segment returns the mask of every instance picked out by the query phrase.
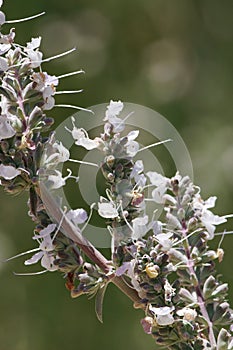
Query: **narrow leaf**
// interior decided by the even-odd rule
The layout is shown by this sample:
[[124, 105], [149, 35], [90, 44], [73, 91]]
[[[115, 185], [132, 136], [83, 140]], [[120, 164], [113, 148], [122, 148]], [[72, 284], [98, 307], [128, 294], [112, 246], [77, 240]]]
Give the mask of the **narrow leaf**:
[[95, 309], [96, 315], [98, 319], [102, 324], [103, 322], [103, 303], [105, 292], [107, 288], [108, 283], [107, 283], [100, 287], [96, 295], [95, 305]]

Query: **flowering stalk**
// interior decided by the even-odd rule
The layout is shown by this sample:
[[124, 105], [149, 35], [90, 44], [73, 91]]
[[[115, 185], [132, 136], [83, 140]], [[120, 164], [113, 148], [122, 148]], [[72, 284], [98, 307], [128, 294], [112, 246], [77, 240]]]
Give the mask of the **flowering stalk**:
[[[43, 270], [34, 274], [58, 271], [64, 275], [67, 288], [73, 297], [85, 294], [96, 297], [96, 311], [98, 318], [102, 322], [102, 307], [104, 294], [109, 283], [113, 283], [134, 302], [134, 306], [145, 310], [145, 317], [140, 321], [146, 333], [151, 335], [159, 345], [173, 350], [199, 350], [203, 349], [222, 350], [233, 350], [232, 324], [233, 313], [227, 301], [227, 284], [222, 282], [217, 274], [214, 261], [222, 262], [224, 253], [220, 246], [216, 251], [208, 249], [208, 241], [214, 238], [216, 226], [226, 222], [231, 215], [219, 216], [212, 213], [210, 209], [215, 206], [216, 196], [204, 201], [200, 195], [200, 189], [186, 176], [182, 177], [178, 172], [171, 180], [151, 170], [145, 174], [142, 160], [135, 161], [135, 156], [143, 150], [136, 140], [139, 134], [138, 129], [125, 133], [126, 120], [129, 116], [122, 118], [124, 104], [120, 101], [111, 101], [103, 117], [104, 125], [103, 133], [91, 140], [86, 130], [78, 126], [76, 120], [72, 118], [72, 129], [66, 129], [73, 139], [77, 147], [83, 147], [90, 152], [95, 148], [101, 152], [103, 161], [95, 166], [101, 169], [106, 185], [105, 195], [99, 198], [97, 211], [100, 217], [104, 218], [111, 238], [111, 260], [106, 259], [82, 234], [87, 227], [95, 206], [91, 205], [89, 214], [82, 208], [71, 209], [63, 208], [54, 200], [52, 193], [66, 184], [68, 180], [72, 179], [78, 182], [78, 177], [73, 175], [71, 170], [67, 167], [67, 174], [64, 178], [59, 167], [63, 163], [83, 161], [70, 158], [70, 153], [52, 132], [49, 137], [43, 137], [43, 132], [50, 130], [53, 120], [46, 116], [46, 111], [55, 107], [55, 97], [60, 79], [80, 72], [73, 72], [56, 77], [43, 71], [42, 64], [52, 60], [52, 58], [43, 59], [43, 53], [39, 50], [41, 38], [33, 38], [25, 47], [14, 43], [15, 32], [12, 28], [8, 34], [0, 34], [1, 107], [0, 126], [0, 183], [8, 193], [17, 194], [25, 190], [29, 192], [29, 213], [36, 225], [32, 239], [38, 243], [38, 247], [17, 256], [35, 253], [25, 261], [25, 265], [31, 265], [40, 262]], [[159, 203], [164, 205], [164, 218], [162, 223], [147, 213], [147, 201], [153, 202], [155, 212]], [[4, 13], [0, 11], [0, 26], [6, 22]], [[55, 56], [61, 58], [66, 53]], [[89, 162], [82, 162], [89, 166]]]

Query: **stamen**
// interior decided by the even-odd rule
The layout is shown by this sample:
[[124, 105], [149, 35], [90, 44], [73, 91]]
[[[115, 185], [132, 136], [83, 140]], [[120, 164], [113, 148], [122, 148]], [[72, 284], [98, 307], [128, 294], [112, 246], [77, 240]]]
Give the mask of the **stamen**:
[[163, 141], [162, 141], [149, 145], [144, 147], [140, 149], [139, 149], [137, 153], [138, 153], [145, 150], [159, 145], [164, 144], [168, 142], [171, 142], [172, 140], [173, 139], [168, 139]]
[[2, 262], [7, 262], [14, 259], [25, 255], [31, 253], [36, 252], [40, 250], [40, 248], [37, 248], [30, 250], [16, 255], [5, 260]]
[[55, 232], [55, 233], [52, 239], [52, 243], [54, 241], [57, 235], [61, 228], [62, 224], [63, 221], [67, 211], [67, 207], [65, 205], [64, 210], [62, 214], [62, 216], [56, 231]]
[[75, 163], [77, 163], [87, 165], [93, 166], [99, 168], [99, 165], [94, 163], [82, 161], [73, 159], [71, 159], [67, 160]]
[[39, 17], [45, 14], [45, 12], [41, 12], [41, 13], [28, 17], [16, 20], [9, 20], [4, 22], [8, 24], [9, 24], [22, 22], [37, 18], [38, 17]]
[[229, 234], [233, 234], [233, 231], [225, 231], [223, 232], [215, 233], [215, 236], [224, 235], [224, 236]]
[[65, 108], [70, 108], [84, 111], [89, 112], [93, 114], [95, 113], [91, 110], [81, 107], [72, 105], [60, 104], [58, 105], [54, 105], [54, 107]]
[[57, 91], [56, 90], [55, 95], [68, 94], [72, 94], [79, 93], [83, 92], [83, 89], [79, 89], [81, 90], [75, 90], [71, 91], [73, 90], [69, 91]]
[[77, 50], [75, 49], [77, 48], [73, 48], [69, 50], [57, 55], [47, 58], [41, 61], [41, 63], [47, 62], [51, 62], [49, 61], [62, 57], [71, 53]]
[[43, 270], [41, 271], [40, 271], [32, 273], [17, 273], [13, 271], [13, 274], [17, 276], [27, 276], [40, 275], [50, 271], [46, 270]]
[[115, 131], [117, 132], [117, 127], [118, 129], [120, 125], [121, 126], [124, 122], [125, 124], [125, 122], [129, 117], [135, 113], [134, 111], [132, 112], [131, 112], [122, 120], [120, 120], [122, 121], [118, 123], [120, 124], [116, 124], [118, 125], [115, 127]]
[[88, 218], [86, 222], [82, 228], [81, 231], [81, 233], [84, 231], [89, 223], [93, 213], [94, 207], [96, 204], [97, 203], [92, 203], [92, 205], [90, 207], [90, 213]]
[[57, 77], [59, 79], [60, 79], [71, 76], [83, 73], [85, 73], [85, 71], [81, 70], [77, 71], [76, 71], [64, 74]]
[[121, 200], [120, 206], [122, 214], [122, 216], [127, 225], [133, 233], [133, 230], [134, 232], [133, 228], [129, 223], [126, 218], [124, 214], [123, 205], [122, 207], [122, 202]]
[[192, 232], [188, 235], [180, 240], [177, 241], [174, 245], [174, 246], [182, 242], [187, 239], [194, 234], [203, 230], [200, 228], [198, 229], [197, 229]]

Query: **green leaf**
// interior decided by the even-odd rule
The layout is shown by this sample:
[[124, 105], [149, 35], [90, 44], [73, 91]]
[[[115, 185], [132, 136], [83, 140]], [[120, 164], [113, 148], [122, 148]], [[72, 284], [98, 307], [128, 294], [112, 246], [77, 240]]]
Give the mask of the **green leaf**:
[[228, 350], [228, 346], [230, 338], [230, 334], [225, 330], [227, 329], [222, 328], [219, 333], [217, 341], [217, 350]]
[[102, 324], [103, 322], [103, 303], [104, 297], [108, 284], [109, 283], [106, 283], [100, 287], [96, 295], [95, 304], [95, 309], [96, 315], [98, 319]]
[[211, 275], [210, 275], [205, 282], [203, 288], [203, 295], [205, 299], [205, 300], [211, 297], [214, 289], [215, 289], [216, 285], [216, 281], [214, 277]]

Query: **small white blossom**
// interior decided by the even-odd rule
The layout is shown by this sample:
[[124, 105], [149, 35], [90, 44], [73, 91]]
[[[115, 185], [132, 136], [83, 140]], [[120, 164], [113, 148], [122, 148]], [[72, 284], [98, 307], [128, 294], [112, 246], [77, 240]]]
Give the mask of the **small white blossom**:
[[32, 37], [31, 42], [28, 42], [26, 48], [28, 50], [33, 50], [39, 48], [39, 47], [41, 43], [41, 37], [37, 37], [39, 38], [33, 38]]
[[12, 137], [17, 133], [11, 125], [7, 117], [2, 115], [1, 117], [0, 115], [0, 140], [3, 139], [7, 139]]
[[52, 146], [53, 150], [56, 150], [52, 154], [48, 156], [46, 155], [47, 159], [46, 157], [43, 164], [47, 165], [55, 163], [62, 163], [68, 161], [70, 156], [70, 153], [68, 149], [64, 147], [64, 145], [60, 142], [56, 141]]
[[163, 252], [169, 251], [173, 244], [172, 240], [170, 239], [173, 235], [172, 231], [167, 233], [160, 233], [155, 236], [155, 238], [160, 245], [162, 246], [161, 249]]
[[2, 177], [7, 180], [11, 180], [15, 178], [17, 176], [21, 174], [21, 172], [12, 166], [11, 165], [7, 166], [6, 166], [2, 164], [0, 166], [0, 177]]
[[106, 200], [102, 197], [101, 198], [101, 202], [98, 203], [98, 212], [101, 217], [106, 218], [114, 218], [118, 217], [119, 214], [115, 204], [116, 203], [110, 202]]
[[75, 143], [76, 145], [81, 146], [88, 150], [91, 150], [99, 147], [100, 143], [100, 138], [95, 138], [94, 140], [90, 139], [86, 130], [82, 128], [77, 128], [74, 123], [76, 119], [72, 118], [73, 129], [70, 131], [75, 141], [76, 139]]
[[179, 310], [176, 312], [178, 316], [179, 316], [183, 317], [186, 321], [190, 322], [194, 321], [197, 316], [197, 313], [195, 309], [192, 309], [188, 307], [184, 307], [183, 309]]
[[75, 144], [83, 147], [88, 150], [91, 150], [97, 148], [99, 145], [99, 141], [96, 139], [93, 140], [87, 137], [83, 137], [85, 138], [81, 138], [75, 142]]
[[42, 61], [43, 54], [39, 51], [38, 50], [39, 47], [41, 42], [41, 37], [37, 37], [39, 38], [33, 38], [32, 37], [31, 42], [27, 43], [27, 47], [24, 50], [26, 53], [30, 61], [30, 65], [32, 68], [36, 68], [40, 66]]
[[107, 107], [107, 112], [106, 110], [104, 121], [108, 121], [109, 123], [113, 125], [113, 130], [115, 133], [123, 131], [125, 126], [124, 122], [121, 118], [117, 117], [123, 109], [124, 106], [122, 102], [120, 101], [113, 101], [111, 100], [109, 105]]
[[156, 172], [147, 172], [147, 174], [146, 174], [149, 178], [152, 185], [156, 186], [156, 187], [152, 192], [152, 197], [154, 201], [158, 203], [162, 203], [164, 202], [164, 198], [163, 197], [166, 192], [169, 185], [169, 179], [160, 174]]
[[136, 155], [139, 149], [139, 144], [134, 140], [138, 137], [139, 133], [139, 130], [136, 130], [129, 132], [127, 136], [128, 141], [125, 146], [126, 146], [126, 151], [128, 156], [133, 157]]
[[217, 197], [210, 197], [208, 200], [204, 201], [201, 198], [199, 194], [198, 194], [194, 197], [193, 202], [193, 208], [196, 212], [203, 224], [206, 228], [209, 235], [208, 239], [213, 239], [215, 230], [217, 228], [214, 226], [227, 222], [227, 220], [226, 216], [219, 216], [212, 213], [209, 209], [214, 207]]
[[42, 239], [46, 236], [50, 235], [53, 231], [54, 232], [55, 229], [57, 225], [55, 224], [49, 224], [49, 225], [40, 231], [39, 234], [35, 234], [33, 237], [34, 240], [37, 240], [42, 238]]
[[43, 91], [46, 87], [51, 86], [53, 87], [58, 85], [59, 81], [57, 77], [56, 76], [52, 76], [48, 74], [46, 73], [48, 72], [42, 72], [36, 73], [38, 72], [34, 73], [33, 72], [32, 78], [33, 82], [37, 83], [36, 84], [36, 88], [35, 89], [39, 91]]
[[165, 301], [167, 302], [171, 302], [172, 297], [175, 295], [175, 290], [177, 289], [172, 288], [171, 284], [167, 281], [169, 280], [166, 280], [164, 285], [165, 297]]
[[147, 180], [144, 174], [142, 174], [143, 170], [144, 170], [144, 166], [142, 160], [137, 160], [134, 165], [134, 166], [130, 175], [131, 180], [132, 179], [134, 178], [135, 182], [136, 182], [137, 186], [142, 187], [144, 187], [146, 183]]
[[34, 238], [38, 239], [39, 243], [39, 247], [41, 251], [35, 254], [29, 259], [24, 262], [25, 265], [29, 265], [34, 264], [41, 260], [41, 264], [46, 270], [50, 271], [54, 271], [58, 269], [58, 267], [54, 265], [54, 261], [55, 259], [53, 255], [54, 248], [53, 241], [53, 240], [50, 235], [54, 230], [56, 226], [57, 225], [51, 224], [41, 231], [39, 235], [35, 236]]
[[132, 238], [133, 239], [137, 240], [141, 238], [147, 233], [149, 229], [148, 222], [148, 216], [146, 215], [142, 217], [138, 217], [132, 220], [132, 225], [133, 229]]
[[165, 326], [173, 324], [175, 320], [172, 314], [173, 310], [174, 312], [174, 307], [167, 307], [169, 306], [161, 307], [152, 307], [150, 304], [149, 310], [156, 316], [156, 320], [157, 324], [161, 326]]
[[65, 185], [66, 181], [66, 179], [62, 177], [62, 173], [60, 171], [56, 170], [54, 170], [56, 174], [54, 175], [50, 175], [48, 176], [48, 180], [52, 182], [53, 183], [51, 187], [51, 189], [57, 189]]
[[76, 225], [83, 224], [88, 218], [87, 212], [83, 209], [82, 208], [78, 209], [72, 210], [74, 209], [72, 209], [67, 212], [66, 217], [70, 220]]

